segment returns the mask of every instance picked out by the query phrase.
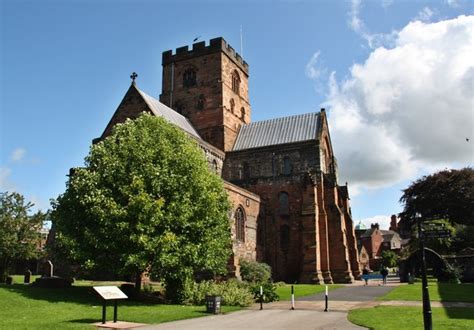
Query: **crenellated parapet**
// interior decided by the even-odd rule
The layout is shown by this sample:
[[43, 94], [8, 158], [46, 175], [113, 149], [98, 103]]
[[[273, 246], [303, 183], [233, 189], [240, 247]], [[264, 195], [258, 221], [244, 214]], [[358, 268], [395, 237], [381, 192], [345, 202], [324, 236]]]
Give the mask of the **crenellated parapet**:
[[221, 52], [225, 53], [243, 72], [248, 75], [249, 71], [249, 66], [237, 52], [222, 37], [218, 37], [210, 40], [209, 44], [207, 47], [204, 41], [198, 42], [193, 44], [191, 49], [187, 46], [180, 47], [176, 49], [174, 55], [172, 50], [167, 50], [162, 53], [162, 62], [163, 66], [172, 63], [200, 56], [207, 55], [212, 53]]

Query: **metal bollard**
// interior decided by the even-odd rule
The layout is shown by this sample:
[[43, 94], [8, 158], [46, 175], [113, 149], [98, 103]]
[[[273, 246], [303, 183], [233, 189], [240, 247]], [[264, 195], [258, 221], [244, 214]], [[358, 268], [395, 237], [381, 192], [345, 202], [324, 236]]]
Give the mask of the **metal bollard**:
[[327, 312], [328, 310], [328, 287], [326, 284], [325, 289], [325, 308], [324, 312]]
[[291, 289], [291, 310], [294, 310], [295, 308], [294, 290], [294, 286], [292, 284]]

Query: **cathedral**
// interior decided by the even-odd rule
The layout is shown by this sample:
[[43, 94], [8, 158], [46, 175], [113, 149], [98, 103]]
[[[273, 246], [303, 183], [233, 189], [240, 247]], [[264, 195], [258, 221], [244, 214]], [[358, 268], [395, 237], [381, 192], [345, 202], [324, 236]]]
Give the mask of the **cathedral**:
[[221, 176], [233, 207], [230, 220], [232, 225], [233, 253], [228, 265], [230, 275], [240, 277], [239, 261], [243, 259], [264, 262], [272, 266], [273, 280], [291, 283], [349, 283], [360, 276], [360, 266], [352, 219], [347, 185], [339, 185], [337, 162], [332, 148], [325, 109], [317, 112], [256, 122], [251, 122], [251, 108], [248, 90], [249, 66], [223, 38], [210, 39], [208, 46], [205, 42], [194, 43], [191, 50], [186, 46], [162, 52], [162, 92], [158, 99], [147, 94], [136, 86], [134, 73], [131, 85], [101, 136], [93, 141], [97, 142], [109, 135], [114, 125], [137, 117], [144, 111], [164, 118], [184, 131], [198, 144], [205, 155], [211, 169]]

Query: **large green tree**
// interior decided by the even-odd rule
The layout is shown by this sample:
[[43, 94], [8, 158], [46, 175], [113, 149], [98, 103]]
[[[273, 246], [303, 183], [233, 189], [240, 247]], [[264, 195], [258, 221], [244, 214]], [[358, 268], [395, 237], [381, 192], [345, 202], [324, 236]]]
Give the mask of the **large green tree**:
[[17, 193], [1, 192], [0, 197], [1, 204], [0, 207], [0, 282], [4, 282], [12, 264], [16, 260], [22, 260], [35, 258], [39, 256], [40, 252], [38, 247], [41, 239], [40, 230], [47, 215], [39, 211], [33, 214], [31, 209], [35, 205], [30, 202], [26, 202], [23, 196]]
[[404, 209], [400, 216], [402, 223], [410, 225], [414, 223], [415, 216], [418, 212], [425, 219], [444, 219], [449, 221], [454, 224], [459, 224], [470, 225], [474, 224], [474, 170], [471, 168], [465, 168], [458, 170], [444, 170], [424, 177], [412, 183], [408, 188], [404, 190], [400, 202], [404, 204]]
[[[416, 231], [415, 222], [415, 216], [417, 213], [421, 215], [423, 221], [428, 221], [438, 227], [443, 225], [445, 229], [451, 232], [451, 238], [442, 238], [438, 239], [434, 238], [426, 240], [426, 245], [439, 253], [444, 254], [456, 252], [472, 244], [473, 239], [468, 233], [474, 231], [474, 170], [471, 168], [464, 168], [459, 170], [445, 170], [429, 175], [423, 177], [411, 184], [407, 189], [403, 190], [403, 194], [400, 200], [404, 205], [404, 209], [400, 216], [401, 219], [400, 224], [401, 228], [407, 232], [411, 231]], [[411, 242], [414, 249], [418, 247], [418, 239]]]
[[221, 178], [210, 171], [204, 155], [195, 142], [176, 127], [161, 118], [145, 114], [134, 120], [128, 120], [123, 124], [116, 125], [112, 134], [101, 142], [92, 146], [83, 168], [77, 168], [68, 180], [66, 192], [55, 201], [52, 217], [57, 236], [57, 247], [68, 253], [72, 260], [90, 269], [104, 270], [118, 274], [136, 274], [138, 291], [141, 276], [145, 271], [155, 273], [164, 281], [168, 297], [175, 301], [184, 299], [184, 292], [196, 272], [222, 274], [226, 272], [226, 263], [231, 252], [230, 229], [228, 214], [230, 206]]

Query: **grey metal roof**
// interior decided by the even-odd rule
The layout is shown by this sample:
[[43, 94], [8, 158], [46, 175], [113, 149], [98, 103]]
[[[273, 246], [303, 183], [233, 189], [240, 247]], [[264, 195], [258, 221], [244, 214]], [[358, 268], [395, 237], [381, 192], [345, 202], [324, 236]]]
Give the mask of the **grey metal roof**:
[[171, 123], [177, 126], [192, 135], [200, 139], [201, 139], [198, 133], [186, 117], [185, 117], [174, 110], [168, 107], [156, 99], [137, 88], [137, 89], [144, 99], [152, 111], [156, 116], [162, 116]]
[[256, 148], [260, 147], [311, 140], [316, 138], [317, 134], [319, 113], [309, 113], [307, 114], [298, 115], [287, 117], [279, 118], [247, 124], [242, 126], [239, 133], [232, 151]]

